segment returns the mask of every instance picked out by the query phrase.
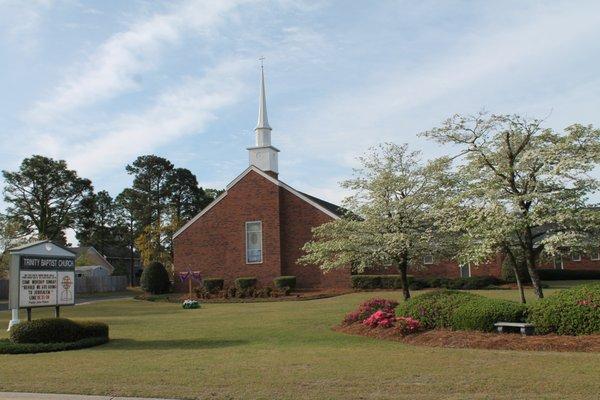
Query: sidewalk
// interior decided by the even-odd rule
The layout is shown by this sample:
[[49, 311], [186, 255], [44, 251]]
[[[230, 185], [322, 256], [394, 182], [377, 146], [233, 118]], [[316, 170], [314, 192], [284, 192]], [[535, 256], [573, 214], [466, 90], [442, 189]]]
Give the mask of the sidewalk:
[[142, 398], [134, 397], [124, 397], [102, 396], [75, 395], [59, 394], [49, 394], [27, 393], [0, 392], [0, 400], [177, 400], [175, 399]]

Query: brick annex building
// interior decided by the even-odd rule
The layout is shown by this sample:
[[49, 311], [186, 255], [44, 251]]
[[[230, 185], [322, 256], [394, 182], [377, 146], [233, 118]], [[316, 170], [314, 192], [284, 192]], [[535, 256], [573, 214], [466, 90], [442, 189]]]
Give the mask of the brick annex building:
[[[298, 288], [341, 288], [350, 286], [350, 268], [324, 274], [317, 266], [304, 266], [297, 263], [302, 254], [302, 246], [312, 238], [311, 228], [340, 217], [343, 210], [338, 206], [296, 190], [278, 179], [278, 149], [271, 145], [271, 129], [267, 116], [264, 75], [261, 70], [261, 81], [258, 123], [255, 129], [256, 142], [254, 147], [248, 148], [250, 166], [227, 185], [226, 190], [209, 205], [174, 234], [174, 265], [176, 271], [185, 271], [189, 269], [200, 272], [202, 276], [224, 278], [226, 286], [239, 277], [257, 277], [261, 285], [271, 285], [274, 278], [286, 275], [296, 276]], [[446, 260], [435, 260], [431, 257], [422, 260], [425, 268], [420, 271], [413, 270], [408, 273], [417, 276], [462, 277], [491, 275], [500, 276], [502, 259], [499, 255], [495, 260], [481, 266], [459, 265], [455, 262]], [[571, 269], [600, 269], [600, 255], [587, 256], [577, 255], [555, 260], [554, 265], [545, 265], [544, 268]], [[397, 271], [380, 271], [380, 273], [397, 273]]]

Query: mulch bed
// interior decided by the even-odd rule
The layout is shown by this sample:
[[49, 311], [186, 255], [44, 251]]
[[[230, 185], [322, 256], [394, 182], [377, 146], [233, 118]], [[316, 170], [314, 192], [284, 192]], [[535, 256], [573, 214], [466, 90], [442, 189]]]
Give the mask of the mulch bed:
[[503, 350], [549, 351], [566, 352], [600, 352], [600, 335], [572, 336], [561, 336], [553, 334], [534, 336], [523, 336], [518, 333], [502, 333], [504, 334], [469, 331], [432, 330], [406, 336], [401, 336], [392, 328], [371, 328], [358, 323], [347, 326], [335, 326], [333, 330], [349, 334], [365, 336], [380, 339], [397, 341], [413, 345], [421, 346], [455, 348], [471, 348]]

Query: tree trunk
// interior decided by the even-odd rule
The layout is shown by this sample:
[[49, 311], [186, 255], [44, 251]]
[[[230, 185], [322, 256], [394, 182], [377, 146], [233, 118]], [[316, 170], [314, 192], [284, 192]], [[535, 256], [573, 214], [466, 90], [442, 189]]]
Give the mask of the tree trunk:
[[524, 289], [520, 278], [518, 269], [516, 265], [517, 264], [513, 264], [513, 269], [515, 273], [515, 277], [517, 286], [519, 291], [521, 303], [526, 304], [526, 300], [524, 292]]
[[540, 300], [544, 297], [539, 276], [535, 268], [535, 264], [536, 258], [534, 252], [530, 251], [527, 251], [526, 254], [527, 259], [526, 260], [527, 269], [536, 295]]
[[401, 281], [402, 289], [404, 300], [409, 300], [411, 296], [410, 296], [408, 279], [407, 276], [407, 272], [408, 262], [406, 258], [405, 258], [399, 263], [399, 267], [401, 275]]
[[519, 265], [516, 258], [514, 254], [508, 246], [505, 246], [505, 251], [508, 256], [510, 260], [510, 264], [512, 268], [514, 273], [517, 286], [519, 291], [521, 303], [525, 304], [526, 300], [523, 287], [520, 276]]

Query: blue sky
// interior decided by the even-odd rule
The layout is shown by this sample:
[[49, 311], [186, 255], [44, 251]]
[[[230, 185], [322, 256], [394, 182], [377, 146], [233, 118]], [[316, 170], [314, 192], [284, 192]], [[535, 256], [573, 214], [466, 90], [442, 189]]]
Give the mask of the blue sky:
[[519, 113], [534, 117], [547, 117], [547, 125], [559, 130], [575, 122], [600, 125], [600, 1], [444, 1], [250, 1], [152, 1], [0, 0], [0, 169], [15, 169], [23, 158], [36, 153], [64, 159], [83, 176], [92, 179], [96, 190], [106, 190], [115, 195], [132, 181], [124, 169], [137, 155], [155, 153], [195, 172], [202, 186], [222, 188], [247, 166], [257, 114], [259, 83], [258, 57], [265, 56], [269, 118], [273, 131], [273, 144], [280, 149], [280, 178], [298, 189], [336, 202], [344, 196], [337, 183], [351, 175], [356, 158], [370, 146], [383, 141], [407, 142], [430, 157], [453, 151], [424, 141], [416, 135], [455, 113], [474, 113], [482, 109], [498, 113]]

